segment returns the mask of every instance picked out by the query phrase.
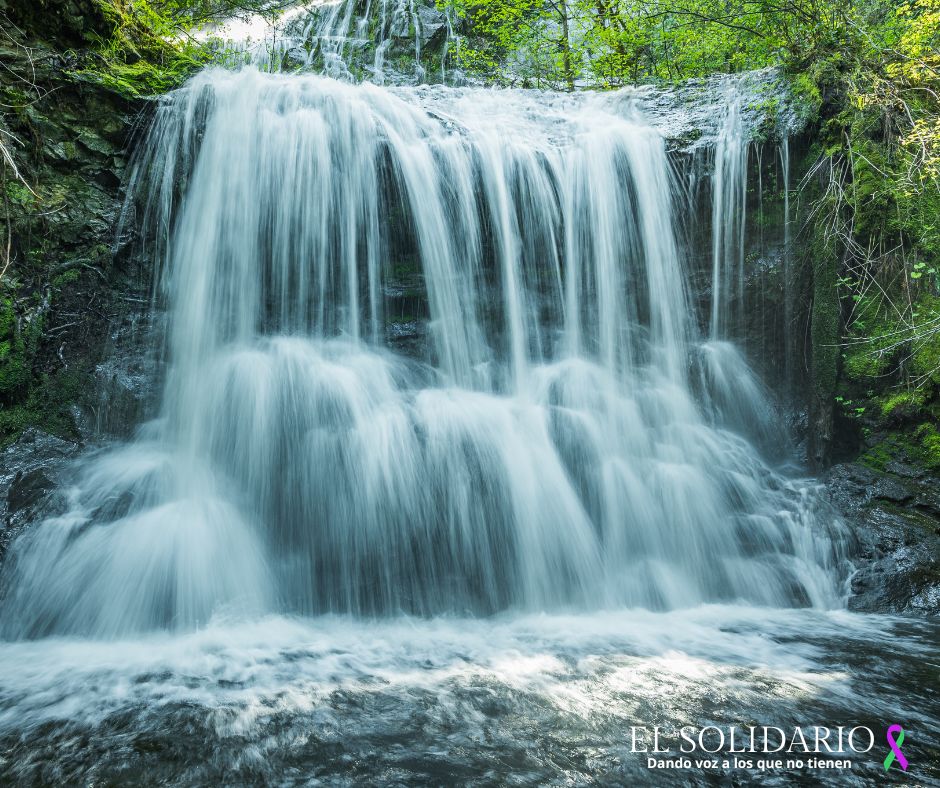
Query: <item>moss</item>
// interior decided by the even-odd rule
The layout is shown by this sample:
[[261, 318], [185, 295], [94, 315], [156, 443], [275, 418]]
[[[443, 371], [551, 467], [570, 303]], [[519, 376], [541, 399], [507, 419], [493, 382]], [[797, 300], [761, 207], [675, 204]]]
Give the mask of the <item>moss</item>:
[[0, 342], [0, 396], [9, 395], [23, 387], [29, 382], [31, 367], [21, 344], [9, 341]]
[[882, 350], [873, 350], [866, 348], [849, 352], [844, 355], [844, 372], [850, 380], [858, 381], [872, 377], [879, 377], [885, 374], [889, 367], [889, 356]]
[[924, 423], [912, 432], [898, 432], [890, 434], [865, 452], [860, 458], [860, 463], [880, 472], [889, 471], [891, 463], [899, 461], [935, 472], [940, 471], [940, 434], [933, 423]]
[[916, 430], [915, 435], [919, 442], [924, 464], [932, 470], [940, 470], [940, 433], [933, 423], [924, 423]]
[[[40, 303], [37, 295], [30, 308], [18, 314], [17, 306], [10, 297], [0, 300], [0, 412], [0, 443], [7, 443], [15, 438], [24, 427], [34, 425], [63, 437], [73, 437], [75, 430], [68, 407], [83, 396], [88, 376], [87, 370], [75, 369], [37, 376], [36, 363], [42, 342], [45, 320], [41, 310], [49, 306]], [[61, 278], [74, 280], [76, 272], [66, 272]]]
[[52, 279], [51, 283], [53, 287], [60, 288], [66, 285], [77, 281], [81, 275], [81, 271], [77, 269], [72, 269], [58, 275]]
[[886, 466], [891, 459], [886, 442], [883, 441], [864, 452], [859, 459], [860, 464], [880, 472], [884, 472]]
[[800, 73], [793, 76], [790, 83], [791, 91], [794, 98], [794, 102], [799, 118], [807, 125], [813, 122], [818, 118], [820, 109], [823, 103], [821, 94], [816, 80], [806, 73]]
[[[889, 372], [897, 355], [896, 348], [899, 337], [897, 333], [897, 323], [888, 312], [883, 302], [872, 298], [856, 298], [849, 327], [849, 344], [844, 353], [844, 368], [847, 376], [853, 380], [862, 381], [866, 378], [882, 376]], [[851, 291], [859, 284], [846, 276], [839, 280], [839, 286]]]
[[[940, 436], [932, 425], [940, 415], [940, 380], [940, 336], [924, 335], [871, 304], [856, 302], [857, 320], [852, 324], [850, 349], [844, 354], [844, 374], [840, 393], [860, 406], [867, 406], [862, 419], [866, 435], [888, 435], [862, 454], [861, 462], [883, 472], [892, 461], [899, 460], [915, 467], [936, 472], [940, 467]], [[915, 324], [923, 324], [937, 314], [936, 298], [921, 295], [912, 307]]]
[[[86, 397], [91, 388], [88, 384], [93, 372], [90, 362], [80, 362], [54, 372], [37, 373], [45, 321], [49, 302], [40, 302], [40, 295], [14, 303], [13, 297], [0, 298], [0, 446], [11, 443], [25, 427], [34, 426], [52, 434], [71, 439], [77, 437], [71, 407]], [[56, 290], [79, 279], [80, 271], [70, 269], [52, 280]]]
[[35, 349], [34, 343], [25, 341], [23, 335], [17, 335], [12, 339], [0, 343], [0, 398], [11, 395], [29, 384], [32, 371], [32, 360]]
[[[916, 349], [911, 357], [912, 373], [923, 381], [928, 382], [936, 386], [940, 386], [940, 330], [935, 330], [918, 341]], [[940, 304], [934, 314], [940, 315]]]
[[903, 391], [883, 397], [879, 403], [881, 407], [881, 415], [886, 418], [912, 412], [918, 412], [923, 408], [926, 403], [926, 394], [921, 390], [915, 390], [913, 391]]
[[909, 458], [912, 450], [916, 448], [916, 444], [912, 440], [910, 435], [895, 433], [889, 435], [867, 450], [860, 458], [860, 463], [880, 472], [888, 471], [888, 467], [893, 461], [905, 460]]
[[74, 78], [104, 87], [128, 99], [137, 99], [162, 94], [181, 84], [198, 65], [196, 62], [174, 63], [166, 67], [153, 64], [142, 60], [132, 64], [128, 64], [109, 59], [104, 62], [101, 68], [87, 68], [71, 72]]
[[16, 316], [12, 298], [4, 298], [0, 300], [0, 340], [12, 336], [16, 323]]
[[82, 401], [89, 390], [90, 369], [83, 366], [78, 366], [53, 373], [45, 374], [35, 381], [22, 402], [13, 406], [0, 408], [0, 448], [14, 441], [25, 428], [36, 427], [50, 434], [69, 440], [76, 440], [79, 436], [72, 412], [73, 406]]
[[24, 429], [36, 423], [39, 419], [39, 415], [25, 406], [0, 407], [0, 448], [7, 446], [15, 440]]
[[6, 193], [11, 202], [23, 208], [30, 208], [36, 203], [36, 197], [30, 190], [20, 183], [10, 179], [6, 185]]
[[38, 315], [28, 322], [18, 320], [12, 299], [3, 299], [0, 309], [0, 401], [7, 399], [14, 393], [28, 385], [32, 371], [32, 361], [40, 341], [42, 329], [42, 320]]
[[69, 73], [73, 78], [104, 87], [129, 100], [158, 95], [177, 87], [196, 70], [212, 58], [212, 46], [198, 43], [189, 38], [180, 40], [178, 34], [179, 20], [169, 16], [147, 3], [128, 4], [111, 0], [93, 0], [99, 11], [107, 22], [105, 35], [93, 34], [88, 37], [96, 57]]

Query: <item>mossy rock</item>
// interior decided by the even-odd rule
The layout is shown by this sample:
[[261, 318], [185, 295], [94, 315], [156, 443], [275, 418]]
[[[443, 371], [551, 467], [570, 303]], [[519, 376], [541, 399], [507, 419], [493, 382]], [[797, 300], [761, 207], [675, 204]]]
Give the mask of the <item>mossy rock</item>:
[[933, 471], [940, 471], [940, 433], [934, 423], [923, 423], [915, 432], [915, 437], [918, 441], [925, 465]]
[[940, 434], [934, 424], [925, 422], [912, 431], [908, 431], [891, 433], [865, 452], [860, 459], [861, 464], [880, 472], [891, 472], [899, 464], [931, 473], [940, 472]]
[[43, 322], [41, 314], [25, 315], [18, 315], [12, 298], [4, 298], [0, 304], [0, 402], [7, 400], [29, 385], [31, 377], [33, 360], [41, 338]]
[[866, 348], [844, 354], [843, 361], [843, 368], [846, 375], [850, 380], [861, 381], [867, 378], [873, 378], [883, 376], [888, 370], [890, 365], [891, 357], [886, 350], [873, 350]]
[[921, 389], [910, 391], [903, 391], [883, 397], [880, 401], [880, 415], [885, 418], [907, 418], [921, 412], [926, 403], [926, 393]]
[[65, 48], [86, 45], [95, 36], [107, 36], [113, 34], [113, 22], [108, 17], [103, 8], [103, 3], [98, 0], [31, 0], [27, 2], [19, 2], [15, 0], [7, 5], [6, 12], [14, 23], [30, 36]]

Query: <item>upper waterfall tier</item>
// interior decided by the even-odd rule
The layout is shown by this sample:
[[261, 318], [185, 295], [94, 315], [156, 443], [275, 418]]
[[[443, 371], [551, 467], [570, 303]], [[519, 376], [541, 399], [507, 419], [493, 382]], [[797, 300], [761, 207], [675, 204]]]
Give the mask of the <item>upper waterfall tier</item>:
[[[215, 41], [220, 62], [230, 67], [233, 63], [250, 64], [265, 72], [295, 73], [319, 73], [343, 81], [402, 86], [435, 84], [482, 87], [485, 82], [462, 71], [460, 54], [466, 22], [460, 23], [452, 7], [429, 0], [299, 0], [285, 8], [275, 22], [263, 14], [212, 26], [195, 34]], [[730, 76], [722, 75], [690, 80], [668, 89], [648, 85], [626, 88], [607, 96], [643, 104], [647, 123], [655, 125], [674, 148], [691, 149], [713, 146], [720, 137], [729, 88], [740, 96], [743, 128], [750, 139], [790, 137], [804, 128], [809, 108], [795, 94], [781, 70], [770, 68]], [[501, 80], [507, 84], [527, 86], [527, 82], [508, 72]]]
[[[6, 588], [6, 634], [18, 636], [73, 632], [107, 635], [157, 628], [197, 626], [219, 612], [485, 613], [506, 608], [625, 605], [671, 608], [712, 601], [825, 606], [838, 604], [846, 572], [839, 526], [804, 484], [785, 480], [762, 457], [778, 431], [766, 395], [732, 344], [701, 341], [688, 296], [688, 267], [676, 238], [675, 189], [663, 135], [629, 97], [353, 85], [313, 75], [274, 75], [207, 70], [164, 102], [140, 155], [132, 185], [161, 246], [160, 300], [167, 308], [169, 371], [160, 418], [143, 428], [136, 442], [88, 464], [75, 486], [70, 513], [31, 530], [16, 546]], [[419, 329], [406, 357], [394, 339], [404, 308]]]

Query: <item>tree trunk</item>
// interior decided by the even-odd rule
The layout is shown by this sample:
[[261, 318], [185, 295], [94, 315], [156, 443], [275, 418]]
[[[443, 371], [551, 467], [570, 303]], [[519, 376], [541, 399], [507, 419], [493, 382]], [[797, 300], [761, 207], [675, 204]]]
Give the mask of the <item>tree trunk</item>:
[[568, 9], [566, 0], [561, 0], [559, 9], [560, 13], [563, 33], [560, 45], [562, 49], [563, 65], [563, 75], [569, 91], [573, 91], [575, 87], [575, 78], [572, 61], [570, 41], [570, 35]]
[[810, 412], [809, 417], [809, 460], [816, 469], [826, 468], [831, 463], [832, 453], [835, 397], [838, 373], [839, 346], [840, 306], [837, 288], [837, 259], [833, 256], [824, 255], [813, 264], [813, 300], [811, 310], [811, 340], [812, 348]]

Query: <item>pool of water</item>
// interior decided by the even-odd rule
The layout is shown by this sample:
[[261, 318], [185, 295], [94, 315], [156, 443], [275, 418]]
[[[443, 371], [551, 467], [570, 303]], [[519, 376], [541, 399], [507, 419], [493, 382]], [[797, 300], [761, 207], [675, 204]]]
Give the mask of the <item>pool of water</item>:
[[[121, 641], [53, 639], [0, 644], [0, 778], [32, 783], [317, 784], [505, 784], [520, 785], [643, 784], [698, 785], [818, 783], [864, 785], [896, 780], [919, 785], [940, 785], [939, 625], [932, 621], [832, 612], [707, 605], [663, 614], [634, 610], [467, 619], [456, 618], [364, 620], [341, 617], [303, 619], [272, 617], [249, 621], [216, 620], [199, 631]], [[729, 754], [681, 753], [683, 727], [694, 742], [705, 726], [744, 731], [765, 726], [782, 728], [791, 744], [794, 725], [808, 734], [816, 726], [872, 729], [875, 744], [867, 754], [836, 750], [827, 758], [850, 761], [850, 768], [810, 768], [800, 745], [790, 754]], [[903, 726], [909, 770], [885, 772], [886, 728], [895, 722]], [[689, 758], [693, 765], [649, 770], [646, 750], [658, 725], [661, 759]], [[803, 768], [758, 768], [758, 760], [803, 759]], [[707, 731], [704, 746], [717, 749], [717, 730]], [[858, 731], [856, 749], [867, 749], [869, 734]], [[751, 768], [721, 764], [751, 758]], [[717, 770], [696, 763], [718, 757]]]

